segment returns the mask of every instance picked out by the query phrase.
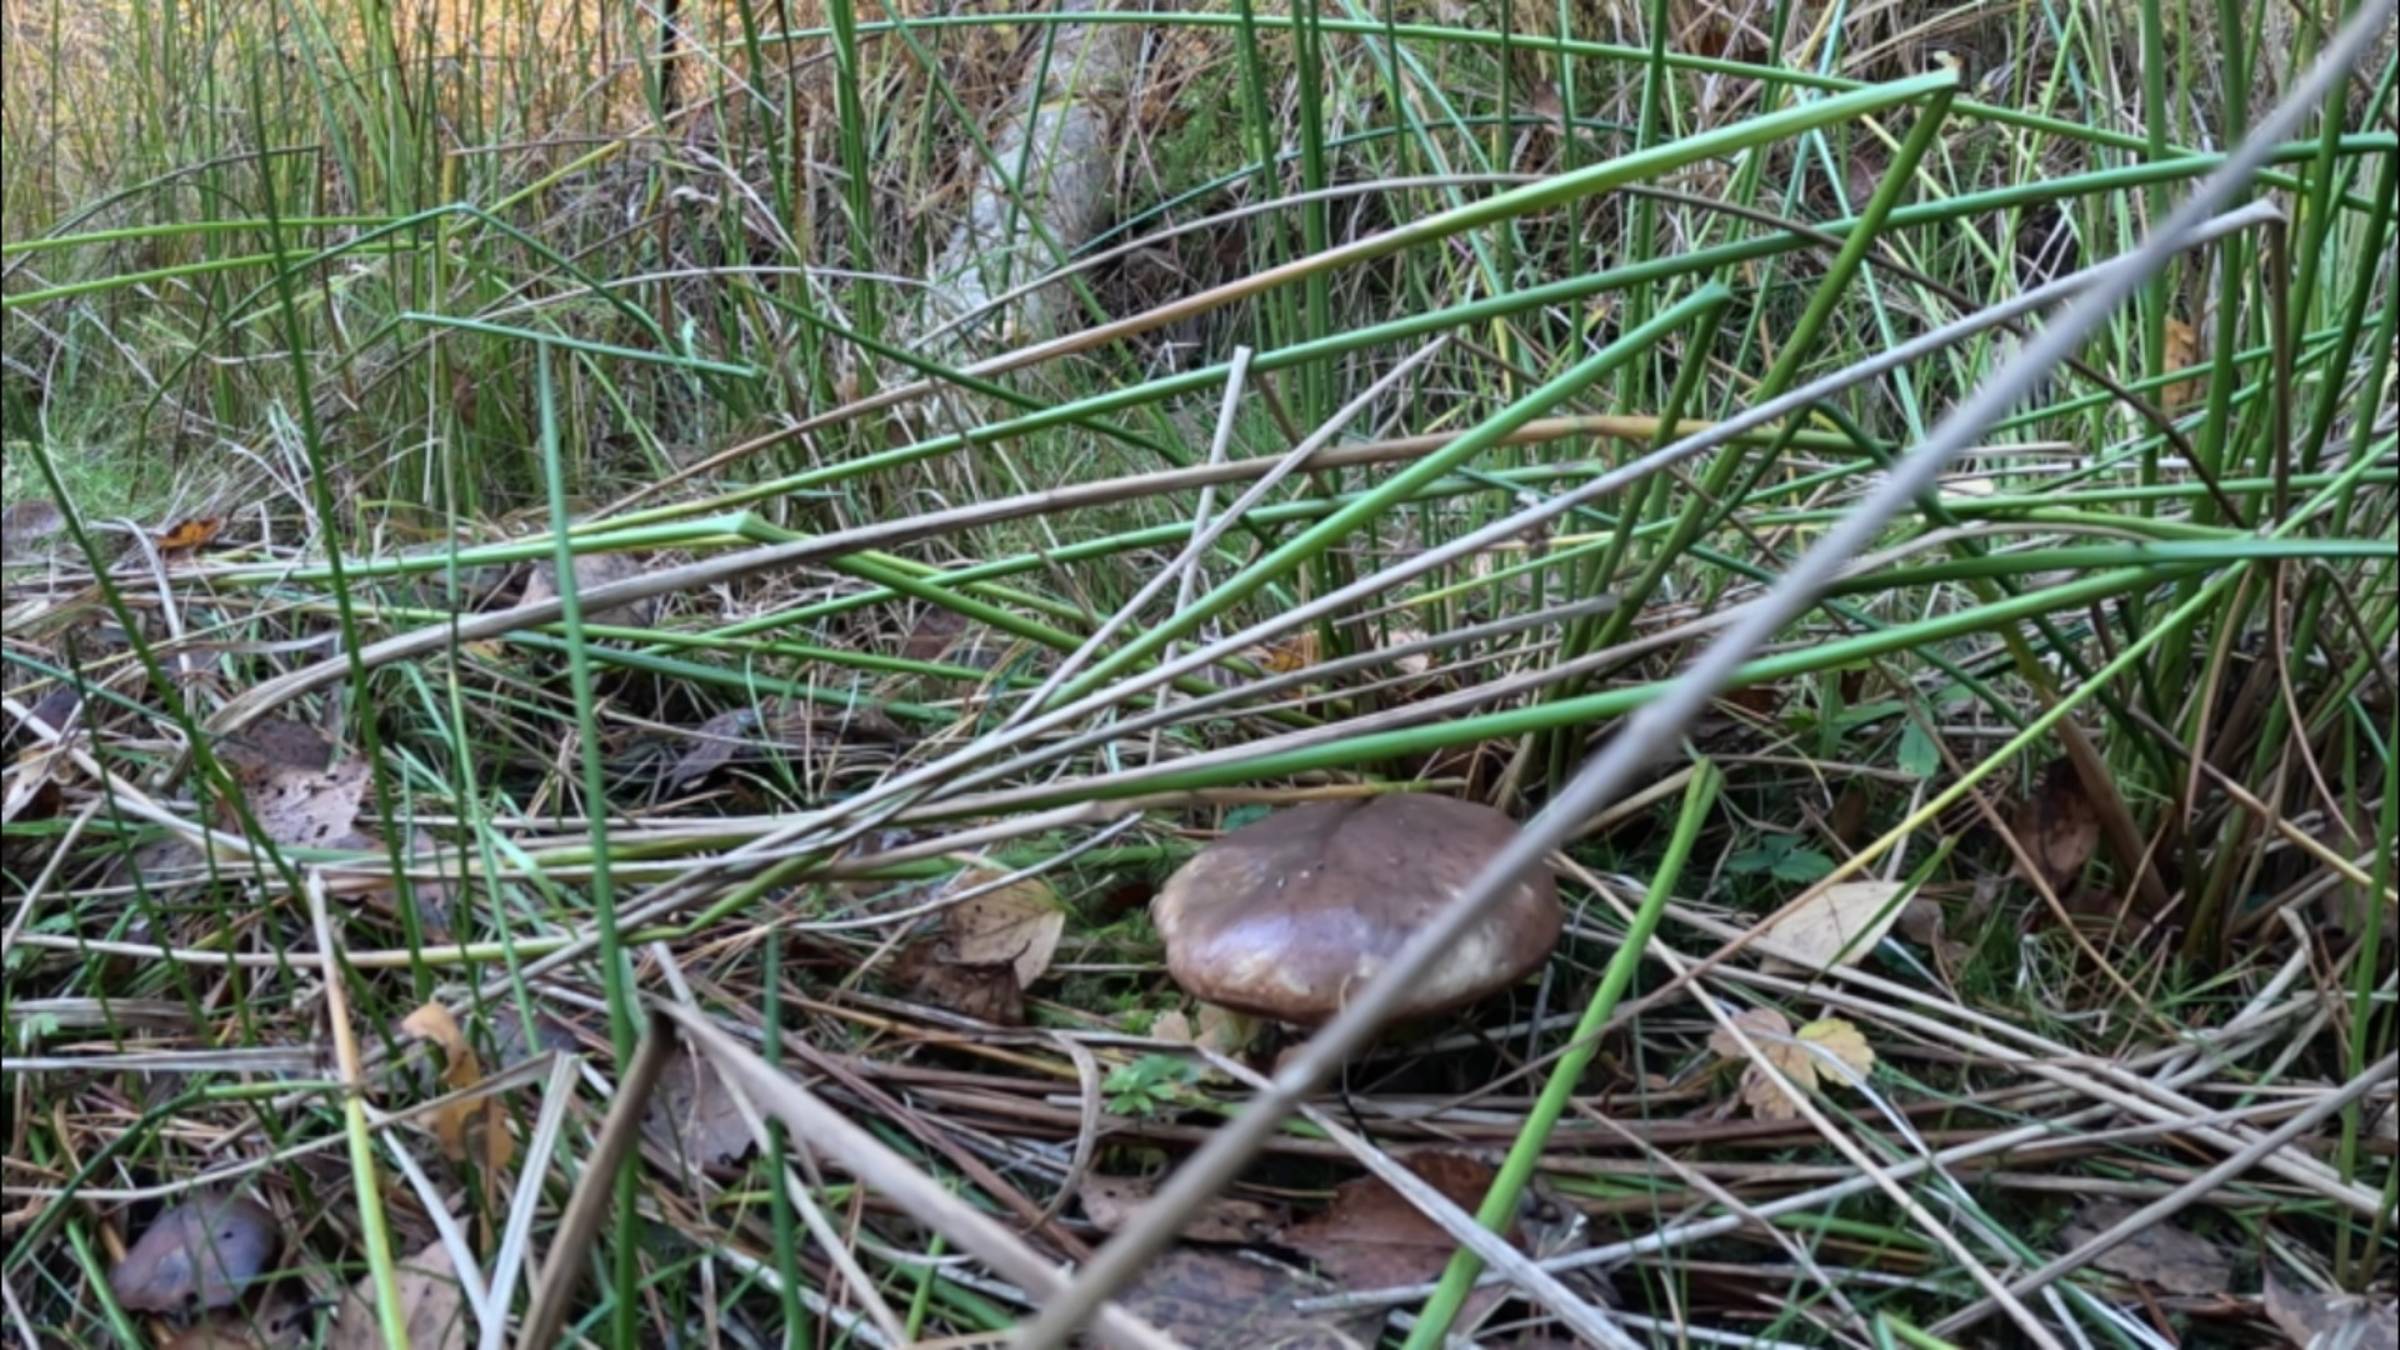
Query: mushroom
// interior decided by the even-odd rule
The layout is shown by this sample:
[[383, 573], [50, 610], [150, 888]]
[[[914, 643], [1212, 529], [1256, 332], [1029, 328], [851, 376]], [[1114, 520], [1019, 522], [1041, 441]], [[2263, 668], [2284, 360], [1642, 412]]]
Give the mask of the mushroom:
[[[1184, 990], [1204, 1001], [1288, 1023], [1312, 1025], [1328, 1019], [1391, 959], [1414, 931], [1457, 895], [1518, 831], [1514, 821], [1483, 805], [1430, 795], [1393, 794], [1348, 801], [1317, 803], [1277, 812], [1230, 833], [1192, 858], [1152, 900], [1151, 914], [1166, 946], [1169, 973]], [[1564, 924], [1553, 878], [1545, 869], [1514, 887], [1409, 994], [1396, 1015], [1402, 1021], [1463, 1006], [1522, 979], [1549, 956]]]

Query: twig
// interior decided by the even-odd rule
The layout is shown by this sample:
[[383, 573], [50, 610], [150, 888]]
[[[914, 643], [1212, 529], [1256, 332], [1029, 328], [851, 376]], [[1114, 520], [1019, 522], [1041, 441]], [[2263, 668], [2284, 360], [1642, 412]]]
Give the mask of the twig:
[[[521, 1350], [548, 1350], [559, 1343], [558, 1335], [572, 1292], [585, 1267], [585, 1257], [613, 1203], [617, 1177], [639, 1134], [640, 1122], [665, 1061], [674, 1032], [655, 1018], [619, 1081], [591, 1153], [564, 1210], [533, 1289], [517, 1343]], [[630, 1299], [638, 1291], [622, 1289], [616, 1296]]]

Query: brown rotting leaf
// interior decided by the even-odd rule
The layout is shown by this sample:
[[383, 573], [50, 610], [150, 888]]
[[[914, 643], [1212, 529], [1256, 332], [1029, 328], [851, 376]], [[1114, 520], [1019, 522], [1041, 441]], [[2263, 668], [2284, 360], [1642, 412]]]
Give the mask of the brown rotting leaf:
[[680, 787], [707, 777], [749, 749], [746, 743], [756, 739], [761, 720], [758, 708], [740, 707], [714, 715], [694, 730], [690, 744], [668, 772], [670, 786]]
[[[1338, 1186], [1331, 1207], [1285, 1229], [1279, 1243], [1309, 1257], [1323, 1273], [1349, 1289], [1416, 1283], [1435, 1278], [1447, 1266], [1458, 1241], [1419, 1208], [1379, 1178], [1368, 1175]], [[1418, 1153], [1402, 1159], [1408, 1169], [1469, 1214], [1482, 1203], [1495, 1175], [1491, 1167], [1474, 1159], [1452, 1153]], [[1520, 1240], [1512, 1224], [1511, 1241]]]
[[[2153, 1222], [2092, 1259], [2092, 1264], [2104, 1271], [2155, 1286], [2168, 1293], [2187, 1295], [2221, 1294], [2229, 1288], [2232, 1264], [2223, 1249], [2172, 1223]], [[2071, 1249], [2109, 1229], [2136, 1212], [2132, 1207], [2112, 1199], [2086, 1199], [2058, 1235], [2061, 1246]]]
[[[464, 1350], [471, 1343], [465, 1301], [448, 1248], [439, 1241], [399, 1263], [395, 1285], [411, 1350]], [[338, 1313], [325, 1341], [326, 1350], [381, 1350], [385, 1343], [377, 1313], [375, 1280], [369, 1273], [344, 1293]]]
[[[579, 599], [595, 588], [637, 578], [645, 572], [642, 562], [631, 554], [619, 552], [602, 552], [577, 555], [573, 561], [572, 574]], [[662, 610], [661, 598], [653, 596], [584, 611], [583, 617], [586, 622], [643, 627], [655, 623]], [[535, 604], [559, 597], [555, 563], [541, 560], [532, 567], [519, 601], [521, 605]]]
[[[1213, 1197], [1190, 1214], [1178, 1231], [1182, 1239], [1194, 1242], [1244, 1244], [1274, 1241], [1289, 1222], [1289, 1215], [1282, 1207], [1230, 1195]], [[1104, 1233], [1112, 1233], [1129, 1224], [1154, 1194], [1154, 1183], [1146, 1179], [1087, 1173], [1075, 1189], [1087, 1220]]]
[[[1005, 962], [1014, 970], [1020, 988], [1029, 988], [1047, 972], [1064, 931], [1066, 913], [1049, 886], [1037, 879], [1027, 878], [960, 902], [943, 911], [947, 956], [953, 963], [975, 967]], [[959, 872], [947, 888], [952, 893], [962, 893], [993, 884], [1002, 874], [972, 866]]]
[[2071, 760], [2062, 756], [2046, 765], [2035, 791], [2019, 807], [2010, 826], [2037, 869], [2040, 879], [2059, 895], [2067, 895], [2098, 847], [2101, 835], [2099, 817]]
[[643, 1133], [661, 1150], [701, 1169], [733, 1164], [749, 1152], [756, 1142], [730, 1088], [715, 1069], [679, 1046], [670, 1055], [662, 1068], [643, 1119]]
[[1200, 1003], [1195, 1014], [1187, 1016], [1182, 1010], [1172, 1010], [1156, 1018], [1151, 1025], [1150, 1034], [1154, 1039], [1197, 1046], [1229, 1055], [1237, 1055], [1246, 1050], [1262, 1029], [1260, 1020], [1214, 1004]]
[[959, 612], [935, 606], [928, 606], [919, 613], [903, 639], [900, 654], [904, 659], [929, 663], [940, 662], [967, 632], [971, 622]]
[[[1170, 1250], [1150, 1262], [1117, 1299], [1122, 1306], [1191, 1350], [1370, 1350], [1386, 1314], [1380, 1308], [1352, 1314], [1299, 1314], [1290, 1306], [1300, 1299], [1339, 1292], [1328, 1284], [1264, 1260], [1211, 1250], [1186, 1248]], [[1092, 1343], [1106, 1348], [1114, 1343], [1096, 1334]]]
[[2320, 1292], [2284, 1284], [2270, 1267], [2266, 1274], [2261, 1306], [2268, 1318], [2295, 1346], [2310, 1350], [2400, 1350], [2400, 1311], [2389, 1298], [2376, 1299], [2357, 1295]]
[[1025, 1022], [1023, 990], [1013, 958], [973, 964], [959, 961], [946, 940], [934, 939], [911, 944], [893, 963], [893, 976], [916, 998], [925, 1003], [998, 1026], [1018, 1026]]
[[314, 1344], [312, 1329], [315, 1319], [311, 1306], [271, 1293], [254, 1308], [230, 1307], [212, 1313], [193, 1324], [170, 1333], [162, 1344], [162, 1350], [311, 1350]]
[[[1873, 1066], [1874, 1054], [1854, 1024], [1839, 1018], [1819, 1019], [1793, 1031], [1784, 1015], [1771, 1007], [1742, 1010], [1731, 1019], [1757, 1048], [1761, 1056], [1803, 1093], [1814, 1091], [1822, 1081], [1857, 1081]], [[1710, 1035], [1708, 1046], [1723, 1059], [1743, 1064], [1739, 1090], [1742, 1099], [1756, 1118], [1781, 1122], [1798, 1118], [1799, 1108], [1729, 1030], [1722, 1027]]]
[[375, 842], [358, 824], [371, 784], [371, 768], [364, 759], [351, 757], [323, 770], [282, 766], [270, 767], [249, 791], [250, 806], [258, 824], [272, 842], [283, 846], [325, 849], [356, 849], [372, 847]]
[[326, 770], [336, 747], [320, 730], [305, 723], [285, 718], [265, 718], [220, 741], [213, 747], [218, 757], [245, 780], [262, 781], [279, 768], [309, 772]]
[[1969, 952], [1968, 944], [1948, 938], [1946, 927], [1946, 915], [1940, 904], [1921, 894], [1913, 897], [1902, 906], [1894, 928], [1906, 940], [1930, 951], [1945, 974], [1952, 977]]
[[27, 498], [8, 505], [0, 515], [0, 554], [13, 557], [30, 550], [30, 546], [58, 535], [65, 530], [66, 516], [55, 503], [47, 499]]

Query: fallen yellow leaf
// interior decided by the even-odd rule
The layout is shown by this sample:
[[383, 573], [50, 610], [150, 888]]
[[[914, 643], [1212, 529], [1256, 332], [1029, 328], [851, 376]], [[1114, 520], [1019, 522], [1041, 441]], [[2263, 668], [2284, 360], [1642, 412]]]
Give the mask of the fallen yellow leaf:
[[1770, 957], [1765, 964], [1769, 970], [1803, 968], [1822, 970], [1854, 964], [1867, 955], [1899, 916], [1901, 883], [1873, 880], [1838, 883], [1821, 889], [1798, 908], [1768, 928], [1762, 937], [1789, 961]]
[[[429, 1112], [430, 1124], [446, 1156], [456, 1163], [467, 1158], [467, 1130], [477, 1114], [481, 1114], [486, 1183], [513, 1158], [513, 1139], [507, 1127], [506, 1114], [496, 1097], [487, 1095], [483, 1098], [453, 1102]], [[402, 1021], [399, 1029], [406, 1038], [430, 1041], [441, 1047], [445, 1060], [442, 1084], [451, 1093], [473, 1087], [484, 1079], [479, 1059], [448, 1009], [438, 1002], [427, 1002]]]
[[1823, 1055], [1811, 1054], [1812, 1066], [1823, 1078], [1838, 1078], [1850, 1086], [1858, 1085], [1875, 1062], [1874, 1053], [1860, 1030], [1846, 1019], [1826, 1018], [1803, 1025], [1796, 1034], [1798, 1041], [1823, 1051]]
[[1781, 1121], [1797, 1118], [1798, 1106], [1764, 1069], [1769, 1064], [1802, 1093], [1817, 1091], [1821, 1081], [1857, 1086], [1876, 1060], [1860, 1029], [1845, 1019], [1828, 1018], [1810, 1022], [1794, 1032], [1784, 1015], [1772, 1008], [1754, 1008], [1734, 1015], [1730, 1021], [1758, 1050], [1754, 1059], [1731, 1029], [1720, 1027], [1709, 1039], [1709, 1047], [1723, 1059], [1745, 1063], [1739, 1086], [1740, 1099], [1758, 1119]]
[[1807, 1051], [1794, 1040], [1788, 1020], [1773, 1008], [1753, 1008], [1734, 1015], [1730, 1021], [1756, 1047], [1758, 1058], [1754, 1060], [1732, 1029], [1722, 1028], [1712, 1034], [1708, 1044], [1721, 1058], [1745, 1063], [1739, 1089], [1742, 1100], [1756, 1118], [1768, 1120], [1789, 1120], [1797, 1117], [1797, 1107], [1758, 1062], [1762, 1059], [1786, 1076], [1803, 1093], [1815, 1086], [1816, 1070]]

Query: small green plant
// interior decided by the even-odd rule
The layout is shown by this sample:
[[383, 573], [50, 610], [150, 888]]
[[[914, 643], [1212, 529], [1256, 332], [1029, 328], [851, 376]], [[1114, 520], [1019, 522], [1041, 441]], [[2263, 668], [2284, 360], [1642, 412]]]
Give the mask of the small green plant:
[[1205, 1069], [1198, 1063], [1165, 1054], [1150, 1054], [1112, 1071], [1104, 1082], [1103, 1091], [1107, 1094], [1109, 1110], [1116, 1114], [1148, 1119], [1201, 1102], [1202, 1096], [1195, 1088]]
[[1801, 846], [1793, 836], [1772, 834], [1755, 846], [1735, 853], [1726, 860], [1726, 870], [1739, 875], [1765, 875], [1781, 881], [1800, 883], [1813, 882], [1833, 871], [1834, 861], [1823, 852]]

